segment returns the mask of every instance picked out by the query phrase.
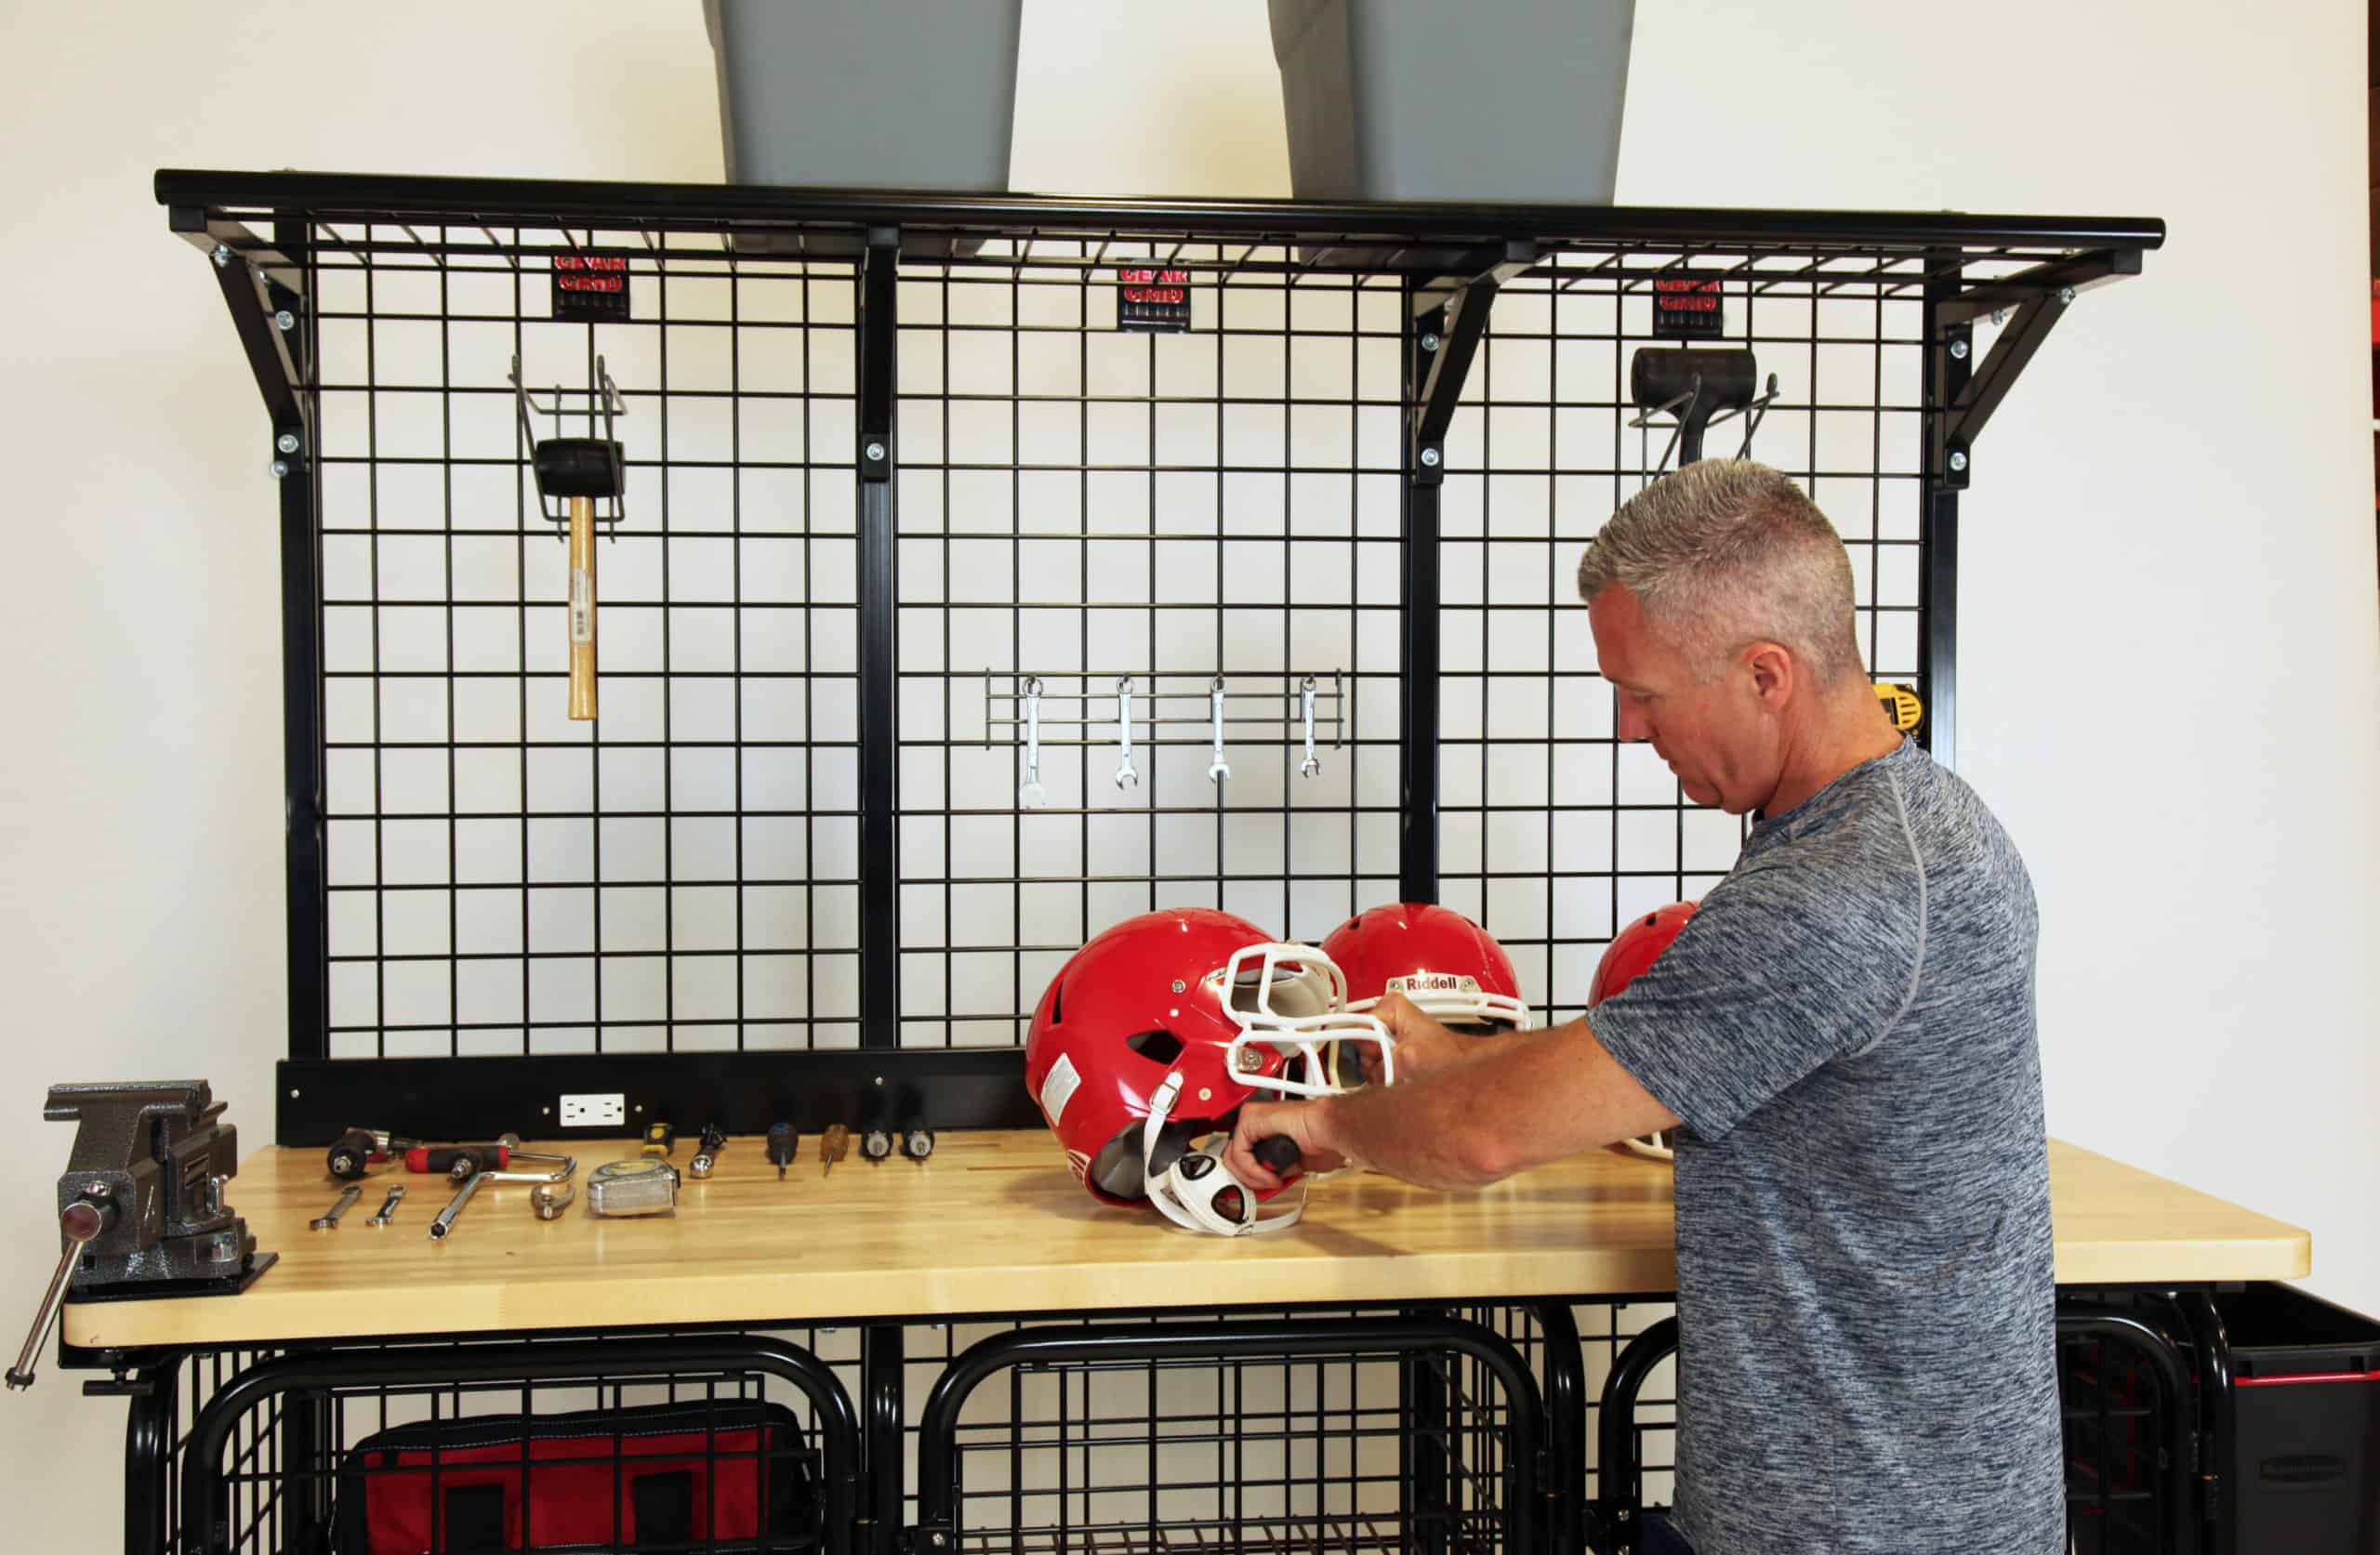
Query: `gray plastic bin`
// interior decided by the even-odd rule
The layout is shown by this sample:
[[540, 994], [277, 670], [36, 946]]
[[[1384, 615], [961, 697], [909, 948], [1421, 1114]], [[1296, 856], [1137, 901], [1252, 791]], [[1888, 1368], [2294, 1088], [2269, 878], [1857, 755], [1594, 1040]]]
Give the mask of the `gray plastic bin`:
[[1282, 80], [1294, 193], [1301, 199], [1608, 204], [1614, 191], [1634, 0], [1270, 0], [1273, 44]]
[[[1009, 188], [1022, 0], [702, 0], [705, 21], [715, 54], [726, 173], [730, 182], [785, 186], [1000, 193]], [[770, 248], [777, 244], [743, 235], [738, 246]], [[825, 251], [813, 236], [806, 251]]]

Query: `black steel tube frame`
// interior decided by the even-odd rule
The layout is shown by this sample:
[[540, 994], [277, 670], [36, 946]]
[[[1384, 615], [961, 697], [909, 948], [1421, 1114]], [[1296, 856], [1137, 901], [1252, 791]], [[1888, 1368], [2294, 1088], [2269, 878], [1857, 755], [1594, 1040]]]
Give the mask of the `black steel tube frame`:
[[833, 1555], [849, 1555], [862, 1466], [860, 1427], [850, 1398], [827, 1366], [804, 1350], [760, 1338], [704, 1338], [501, 1344], [429, 1355], [418, 1351], [337, 1351], [291, 1355], [250, 1366], [218, 1391], [193, 1420], [181, 1468], [181, 1549], [184, 1555], [227, 1555], [231, 1548], [222, 1463], [226, 1443], [241, 1417], [268, 1400], [356, 1386], [604, 1378], [716, 1372], [757, 1372], [775, 1376], [800, 1390], [812, 1403], [822, 1442], [822, 1548]]
[[1609, 1541], [1601, 1547], [1605, 1555], [1633, 1555], [1638, 1548], [1642, 1518], [1641, 1468], [1634, 1431], [1634, 1404], [1653, 1369], [1678, 1350], [1679, 1320], [1670, 1316], [1652, 1324], [1636, 1336], [1616, 1359], [1602, 1393], [1598, 1426], [1600, 1492], [1589, 1512], [1589, 1520]]
[[903, 1537], [905, 1387], [905, 1341], [903, 1329], [895, 1324], [872, 1324], [864, 1328], [862, 1341], [862, 1386], [866, 1414], [864, 1485], [867, 1518], [856, 1540], [865, 1555], [898, 1555]]
[[1936, 432], [1968, 385], [1972, 363], [1972, 327], [1965, 320], [1944, 323], [1941, 311], [1959, 293], [1956, 280], [1937, 278], [1926, 285], [1922, 391], [1928, 429], [1921, 449], [1919, 569], [1923, 627], [1918, 646], [1919, 689], [1926, 712], [1919, 735], [1935, 760], [1946, 768], [1955, 767], [1957, 714], [1956, 674], [1959, 493], [1968, 484], [1967, 450], [1940, 438]]
[[858, 481], [857, 586], [859, 599], [858, 698], [860, 1041], [864, 1048], [887, 1049], [900, 1047], [899, 923], [897, 827], [897, 583], [894, 494], [898, 234], [887, 229], [871, 230], [861, 275], [858, 329], [859, 447], [853, 451]]
[[472, 225], [512, 213], [569, 224], [652, 221], [712, 226], [811, 224], [863, 230], [873, 227], [1026, 231], [1063, 238], [1084, 231], [1198, 231], [1240, 238], [1324, 234], [1443, 245], [1462, 235], [1474, 244], [1507, 237], [1686, 247], [1754, 242], [1815, 247], [1880, 245], [2142, 250], [2162, 246], [2166, 231], [2162, 220], [2118, 217], [1751, 210], [1686, 207], [1487, 205], [1253, 200], [1137, 200], [695, 185], [167, 169], [156, 173], [153, 189], [160, 204], [191, 208], [264, 207], [308, 210], [323, 220], [394, 214]]
[[2175, 1289], [2163, 1293], [2189, 1335], [2195, 1363], [2202, 1449], [2198, 1475], [2205, 1523], [2204, 1555], [2237, 1555], [2236, 1488], [2228, 1483], [2235, 1459], [2237, 1400], [2228, 1327], [2207, 1291]]
[[1533, 1304], [1530, 1309], [1542, 1338], [1544, 1403], [1548, 1421], [1547, 1438], [1553, 1480], [1550, 1485], [1553, 1525], [1548, 1528], [1548, 1547], [1559, 1555], [1585, 1555], [1585, 1458], [1587, 1410], [1583, 1351], [1574, 1314], [1568, 1302], [1548, 1300]]
[[1010, 1367], [1057, 1364], [1321, 1356], [1461, 1354], [1481, 1363], [1496, 1377], [1508, 1401], [1506, 1548], [1516, 1552], [1540, 1549], [1550, 1487], [1544, 1457], [1548, 1436], [1540, 1390], [1520, 1354], [1506, 1339], [1482, 1325], [1452, 1318], [1382, 1318], [1295, 1319], [1192, 1324], [1105, 1325], [1017, 1331], [984, 1338], [950, 1361], [928, 1398], [920, 1421], [918, 1451], [919, 1522], [909, 1539], [909, 1555], [948, 1555], [959, 1546], [956, 1430], [960, 1411], [977, 1385]]
[[124, 1547], [126, 1555], [165, 1555], [169, 1540], [170, 1474], [177, 1415], [176, 1390], [181, 1371], [180, 1356], [171, 1355], [140, 1368], [128, 1403], [126, 1421]]
[[[2131, 1345], [2148, 1360], [2162, 1390], [2161, 1410], [2166, 1427], [2162, 1525], [2169, 1531], [2168, 1555], [2223, 1555], [2218, 1547], [2207, 1543], [2195, 1507], [2202, 1469], [2193, 1418], [2201, 1407], [2193, 1393], [2190, 1364], [2169, 1336], [2133, 1313], [2061, 1297], [2056, 1323], [2060, 1338], [2096, 1338]], [[1601, 1493], [1592, 1508], [1592, 1519], [1605, 1537], [1604, 1555], [1635, 1555], [1642, 1521], [1641, 1469], [1634, 1429], [1635, 1402], [1652, 1371], [1678, 1350], [1678, 1321], [1672, 1316], [1644, 1330], [1619, 1355], [1603, 1391], [1599, 1427]], [[2219, 1318], [2202, 1295], [2175, 1292], [2167, 1296], [2190, 1327], [2202, 1366], [2208, 1355], [2220, 1355], [2219, 1387], [2228, 1408], [2229, 1364]]]
[[235, 251], [199, 223], [195, 231], [178, 219], [174, 225], [212, 257], [223, 297], [271, 419], [271, 434], [261, 461], [278, 472], [284, 730], [285, 908], [288, 957], [288, 1054], [293, 1059], [325, 1058], [328, 1051], [327, 923], [320, 906], [325, 884], [324, 715], [322, 697], [321, 566], [318, 534], [319, 466], [314, 457], [314, 417], [304, 363], [311, 358], [314, 321], [293, 255], [302, 255], [305, 231], [298, 221], [279, 222], [276, 247], [249, 256]]
[[2162, 1523], [2167, 1534], [2168, 1555], [2201, 1555], [2204, 1531], [2197, 1511], [2195, 1488], [2199, 1476], [2197, 1415], [2189, 1364], [2170, 1336], [2133, 1312], [2060, 1299], [2056, 1325], [2060, 1338], [2096, 1338], [2130, 1345], [2147, 1360], [2162, 1389], [2161, 1409], [2165, 1427]]

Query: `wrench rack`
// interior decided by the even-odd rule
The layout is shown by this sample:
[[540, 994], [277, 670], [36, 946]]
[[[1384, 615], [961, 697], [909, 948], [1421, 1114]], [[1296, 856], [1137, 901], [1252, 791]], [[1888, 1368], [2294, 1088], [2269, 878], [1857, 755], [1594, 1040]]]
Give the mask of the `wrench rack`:
[[[1028, 729], [1073, 731], [1072, 736], [1040, 737], [1040, 745], [1094, 750], [1103, 746], [1138, 751], [1162, 745], [1283, 745], [1294, 764], [1325, 749], [1343, 749], [1349, 718], [1343, 671], [1292, 675], [1275, 678], [1120, 673], [1013, 674], [1003, 690], [986, 671], [984, 696], [985, 746], [1000, 740], [1022, 744]], [[1211, 711], [1216, 692], [1225, 692], [1225, 707], [1280, 707], [1278, 714], [1227, 711], [1220, 721], [1222, 739], [1211, 733], [1219, 725]], [[1208, 738], [1153, 732], [1164, 729], [1210, 731]], [[1278, 681], [1270, 691], [1254, 689], [1265, 679]], [[1053, 705], [1066, 710], [1053, 716], [1038, 708]]]

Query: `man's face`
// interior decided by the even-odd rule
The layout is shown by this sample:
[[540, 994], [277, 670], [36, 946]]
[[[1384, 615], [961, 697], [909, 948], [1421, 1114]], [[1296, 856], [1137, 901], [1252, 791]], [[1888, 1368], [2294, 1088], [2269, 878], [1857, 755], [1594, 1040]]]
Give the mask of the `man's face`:
[[1760, 807], [1777, 788], [1781, 763], [1773, 721], [1763, 713], [1752, 669], [1730, 662], [1713, 678], [1699, 680], [1693, 665], [1646, 615], [1638, 599], [1622, 585], [1606, 586], [1590, 604], [1590, 622], [1601, 672], [1615, 689], [1617, 737], [1624, 742], [1648, 742], [1675, 773], [1688, 799], [1738, 815]]

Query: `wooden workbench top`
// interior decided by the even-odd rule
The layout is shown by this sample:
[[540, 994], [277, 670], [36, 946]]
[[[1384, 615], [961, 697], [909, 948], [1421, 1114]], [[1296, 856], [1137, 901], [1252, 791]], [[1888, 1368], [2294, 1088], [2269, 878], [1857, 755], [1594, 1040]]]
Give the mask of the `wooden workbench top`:
[[[559, 1220], [536, 1219], [523, 1184], [486, 1185], [440, 1243], [426, 1232], [451, 1192], [443, 1179], [378, 1172], [336, 1232], [308, 1230], [337, 1196], [319, 1149], [263, 1149], [247, 1159], [228, 1195], [277, 1264], [238, 1297], [67, 1305], [64, 1338], [81, 1347], [223, 1346], [342, 1338], [712, 1323], [774, 1324], [879, 1317], [1658, 1293], [1674, 1288], [1671, 1168], [1614, 1151], [1598, 1152], [1474, 1193], [1440, 1193], [1365, 1173], [1321, 1184], [1298, 1227], [1271, 1235], [1226, 1240], [1174, 1231], [1155, 1215], [1101, 1207], [1075, 1182], [1049, 1135], [1037, 1131], [945, 1134], [929, 1162], [843, 1160], [823, 1181], [813, 1137], [782, 1184], [755, 1138], [733, 1140], [708, 1181], [685, 1180], [674, 1217], [601, 1220], [585, 1214], [584, 1177], [597, 1163], [635, 1153], [630, 1141], [532, 1146], [576, 1153], [580, 1195]], [[2307, 1232], [2055, 1140], [2051, 1155], [2060, 1283], [2287, 1279], [2309, 1272]], [[411, 1191], [389, 1229], [366, 1228], [389, 1184], [403, 1180]]]

